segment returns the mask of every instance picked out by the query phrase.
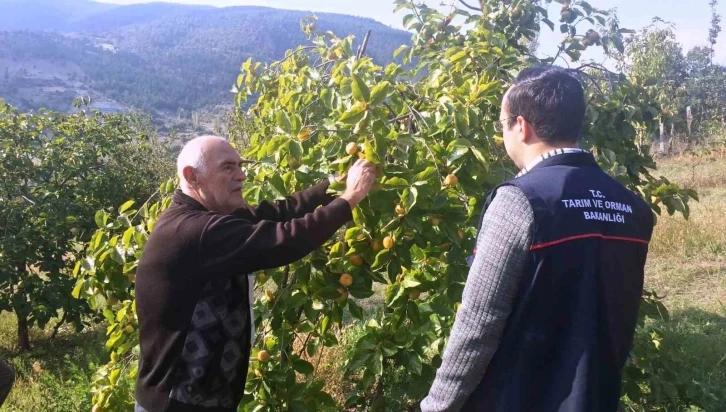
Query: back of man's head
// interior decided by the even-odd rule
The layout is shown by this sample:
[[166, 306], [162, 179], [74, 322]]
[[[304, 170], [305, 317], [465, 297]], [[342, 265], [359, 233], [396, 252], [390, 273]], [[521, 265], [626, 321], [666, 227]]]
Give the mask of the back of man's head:
[[570, 72], [562, 68], [551, 66], [535, 66], [521, 71], [512, 86], [507, 93], [506, 108], [510, 116], [515, 118], [509, 120], [511, 127], [516, 121], [516, 116], [521, 116], [529, 122], [540, 139], [549, 144], [576, 143], [580, 141], [585, 114], [585, 101], [583, 88], [579, 80]]

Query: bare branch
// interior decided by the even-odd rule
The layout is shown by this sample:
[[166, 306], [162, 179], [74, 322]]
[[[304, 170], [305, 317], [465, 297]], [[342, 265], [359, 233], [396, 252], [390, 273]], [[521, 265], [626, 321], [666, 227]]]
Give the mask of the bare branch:
[[362, 58], [365, 53], [371, 33], [371, 30], [368, 30], [364, 38], [362, 45], [359, 47], [356, 59], [358, 59]]
[[482, 11], [482, 9], [474, 6], [472, 6], [468, 4], [464, 1], [463, 0], [459, 0], [459, 2], [469, 9], [478, 11]]

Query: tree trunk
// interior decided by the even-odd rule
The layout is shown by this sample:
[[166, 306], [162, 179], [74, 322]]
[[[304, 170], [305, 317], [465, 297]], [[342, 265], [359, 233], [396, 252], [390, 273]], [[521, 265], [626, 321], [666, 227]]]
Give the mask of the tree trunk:
[[666, 140], [667, 140], [665, 125], [661, 119], [659, 126], [660, 130], [659, 137], [659, 152], [664, 153], [665, 151]]
[[20, 352], [24, 352], [30, 350], [29, 330], [26, 315], [21, 315], [16, 312], [17, 319], [18, 323], [18, 343]]

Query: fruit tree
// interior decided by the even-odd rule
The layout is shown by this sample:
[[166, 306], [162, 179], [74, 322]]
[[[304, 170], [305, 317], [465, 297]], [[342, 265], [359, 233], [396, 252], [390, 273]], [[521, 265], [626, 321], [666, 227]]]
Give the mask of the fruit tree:
[[[332, 33], [314, 33], [311, 20], [302, 23], [313, 44], [287, 52], [282, 60], [269, 64], [246, 60], [236, 84], [239, 121], [248, 136], [244, 155], [259, 162], [249, 172], [243, 195], [252, 204], [307, 188], [333, 172], [343, 172], [360, 156], [376, 164], [379, 179], [369, 197], [353, 211], [354, 221], [321, 248], [292, 265], [259, 273], [255, 306], [257, 332], [243, 404], [245, 410], [316, 410], [339, 406], [325, 391], [314, 365], [324, 349], [339, 345], [337, 329], [350, 317], [365, 323], [365, 331], [350, 354], [344, 370], [352, 385], [344, 403], [352, 407], [377, 409], [384, 404], [381, 375], [404, 367], [409, 378], [401, 396], [416, 401], [425, 395], [441, 358], [468, 272], [465, 258], [473, 253], [478, 220], [487, 191], [515, 175], [493, 126], [498, 118], [503, 91], [520, 70], [532, 64], [552, 64], [555, 59], [539, 60], [530, 54], [528, 46], [536, 38], [542, 24], [555, 28], [545, 9], [528, 0], [483, 0], [476, 5], [453, 3], [447, 15], [414, 1], [396, 0], [396, 10], [405, 10], [404, 25], [413, 33], [412, 42], [396, 51], [403, 61], [380, 68], [365, 56], [364, 46], [355, 51], [353, 38], [338, 38]], [[132, 287], [134, 270], [144, 243], [159, 213], [169, 204], [172, 182], [162, 187], [162, 199], [142, 205], [139, 211], [121, 210], [119, 217], [100, 214], [98, 232], [87, 248], [87, 265], [78, 265], [78, 295], [94, 298], [94, 288], [124, 299], [99, 308], [109, 321], [107, 346], [113, 359], [96, 374], [94, 403], [113, 410], [131, 399], [129, 389], [134, 377], [137, 341]], [[592, 150], [602, 167], [650, 202], [657, 213], [664, 204], [670, 213], [688, 211], [687, 200], [696, 195], [651, 174], [655, 164], [638, 137], [651, 136], [657, 129], [660, 111], [647, 86], [593, 65], [583, 65], [578, 72], [587, 86], [588, 112], [583, 147]], [[581, 1], [564, 3], [559, 19], [564, 37], [555, 57], [577, 62], [586, 47], [622, 48], [622, 33], [614, 17]], [[381, 289], [384, 303], [364, 311], [363, 303]], [[109, 253], [120, 252], [121, 262], [103, 257]], [[588, 25], [592, 31], [577, 35], [581, 25]], [[342, 184], [333, 184], [330, 191], [341, 193]]]

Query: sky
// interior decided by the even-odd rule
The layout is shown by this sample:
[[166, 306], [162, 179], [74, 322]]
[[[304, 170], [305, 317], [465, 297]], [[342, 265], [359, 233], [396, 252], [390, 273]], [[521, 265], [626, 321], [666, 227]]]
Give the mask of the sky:
[[[653, 17], [657, 16], [674, 24], [678, 41], [683, 45], [684, 53], [694, 46], [706, 45], [710, 20], [710, 12], [708, 0], [589, 0], [590, 4], [601, 9], [616, 9], [620, 20], [621, 27], [637, 30], [650, 24]], [[170, 2], [185, 4], [201, 4], [221, 7], [245, 5], [255, 5], [286, 9], [347, 14], [372, 18], [394, 28], [403, 28], [401, 22], [404, 12], [393, 13], [393, 0], [162, 0]], [[539, 55], [551, 55], [556, 52], [557, 46], [562, 37], [556, 24], [554, 34], [545, 26], [540, 39]], [[715, 48], [715, 60], [721, 63], [726, 63], [726, 32], [723, 32]], [[602, 54], [590, 47], [583, 55], [583, 59], [590, 59], [602, 62]], [[722, 0], [716, 9], [725, 19], [722, 24], [726, 30], [726, 0]], [[151, 0], [99, 0], [105, 2], [123, 4], [143, 3]], [[554, 2], [550, 5], [550, 14], [553, 18], [558, 16], [560, 5]], [[427, 4], [432, 7], [441, 4], [442, 0], [425, 0]], [[469, 0], [469, 4], [478, 2]], [[446, 4], [452, 0], [445, 0]], [[551, 19], [557, 23], [557, 19]]]

